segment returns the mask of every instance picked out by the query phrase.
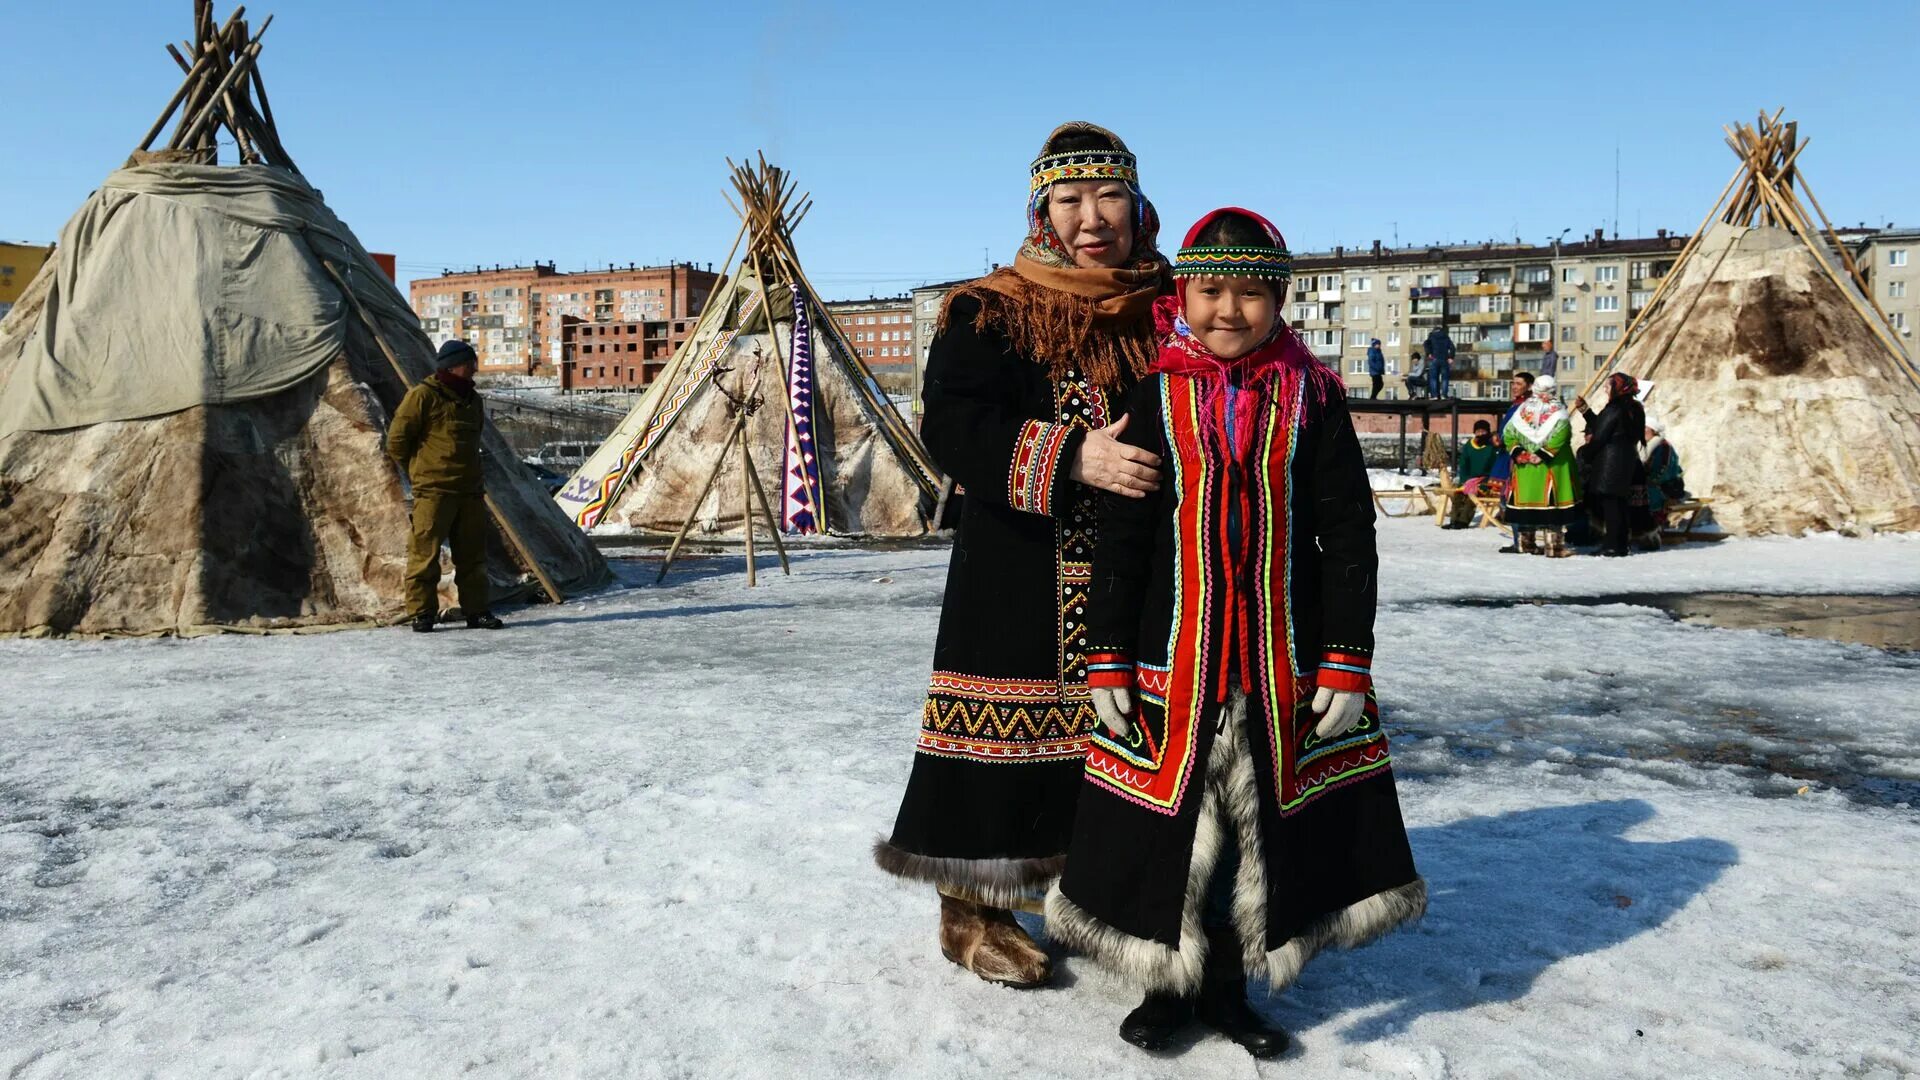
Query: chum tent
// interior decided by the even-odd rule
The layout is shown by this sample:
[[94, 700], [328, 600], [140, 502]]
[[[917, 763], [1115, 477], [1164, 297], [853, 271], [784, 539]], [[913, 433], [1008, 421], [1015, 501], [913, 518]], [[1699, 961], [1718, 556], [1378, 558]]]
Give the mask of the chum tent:
[[[398, 290], [302, 175], [281, 144], [256, 59], [270, 18], [251, 34], [239, 11], [216, 27], [209, 0], [196, 0], [194, 41], [170, 50], [186, 78], [126, 165], [108, 176], [62, 230], [56, 251], [0, 326], [0, 634], [165, 634], [382, 624], [401, 618], [409, 510], [404, 478], [382, 451], [387, 420], [407, 389], [434, 368], [434, 349]], [[489, 424], [483, 440], [492, 529], [488, 570], [498, 596], [559, 598], [610, 582], [608, 566]], [[240, 160], [222, 166], [218, 146], [227, 138]], [[169, 142], [153, 146], [176, 117]]]
[[1808, 142], [1778, 113], [1727, 129], [1727, 141], [1741, 161], [1733, 178], [1586, 392], [1591, 396], [1613, 370], [1652, 384], [1645, 396], [1647, 411], [1663, 419], [1666, 438], [1679, 452], [1690, 492], [1711, 499], [1715, 521], [1729, 533], [1749, 535], [1920, 530], [1920, 373], [1873, 300], [1868, 280], [1814, 198], [1798, 160]]
[[[929, 532], [941, 478], [914, 432], [851, 347], [805, 277], [791, 240], [791, 230], [811, 205], [785, 173], [761, 160], [731, 169], [743, 225], [723, 266], [727, 271], [693, 330], [621, 423], [555, 496], [559, 507], [584, 529], [668, 534], [687, 528], [698, 536], [740, 536], [750, 513], [743, 492], [755, 480], [763, 486], [778, 529], [789, 535], [911, 537]], [[752, 477], [737, 448], [743, 440], [750, 454]], [[744, 440], [732, 437], [744, 409]]]

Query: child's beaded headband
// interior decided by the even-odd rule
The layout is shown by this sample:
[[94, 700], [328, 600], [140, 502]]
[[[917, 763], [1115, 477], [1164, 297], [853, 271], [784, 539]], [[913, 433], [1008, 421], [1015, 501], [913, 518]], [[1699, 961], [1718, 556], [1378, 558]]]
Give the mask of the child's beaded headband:
[[1290, 252], [1283, 248], [1235, 246], [1191, 246], [1178, 249], [1172, 267], [1172, 273], [1176, 278], [1206, 275], [1243, 276], [1289, 280], [1292, 273]]

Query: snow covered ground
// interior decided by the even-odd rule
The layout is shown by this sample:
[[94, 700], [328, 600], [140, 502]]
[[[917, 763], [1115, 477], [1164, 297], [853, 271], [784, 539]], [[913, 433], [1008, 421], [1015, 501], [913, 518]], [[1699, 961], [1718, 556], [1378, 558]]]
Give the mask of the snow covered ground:
[[[1022, 993], [983, 985], [938, 956], [932, 890], [900, 886], [870, 867], [867, 844], [889, 825], [906, 772], [943, 581], [944, 551], [812, 551], [750, 593], [731, 559], [691, 564], [669, 581], [514, 614], [510, 631], [109, 642], [0, 641], [0, 1077], [552, 1076], [1001, 1077], [1893, 1077], [1920, 1074], [1920, 658], [1766, 632], [1693, 627], [1637, 605], [1506, 603], [1682, 590], [1920, 593], [1920, 543], [1901, 538], [1731, 541], [1621, 560], [1497, 557], [1493, 531], [1443, 532], [1424, 521], [1387, 521], [1379, 680], [1414, 848], [1434, 901], [1424, 923], [1363, 951], [1323, 956], [1268, 1012], [1296, 1033], [1300, 1048], [1265, 1064], [1210, 1036], [1167, 1058], [1142, 1055], [1113, 1034], [1131, 995], [1092, 964], [1068, 957], [1057, 989]], [[651, 567], [627, 565], [625, 580], [651, 583]]]

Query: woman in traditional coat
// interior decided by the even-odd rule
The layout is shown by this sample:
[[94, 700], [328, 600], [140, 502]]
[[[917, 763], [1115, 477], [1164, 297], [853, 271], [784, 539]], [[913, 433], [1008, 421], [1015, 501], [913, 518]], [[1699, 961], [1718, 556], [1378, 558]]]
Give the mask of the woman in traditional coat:
[[1513, 477], [1502, 516], [1516, 532], [1516, 544], [1522, 553], [1562, 557], [1569, 555], [1564, 530], [1579, 514], [1579, 495], [1569, 415], [1557, 396], [1555, 380], [1543, 375], [1534, 380], [1531, 396], [1510, 414], [1502, 434], [1511, 456]]
[[1591, 489], [1587, 492], [1597, 503], [1604, 532], [1600, 555], [1618, 557], [1628, 555], [1629, 520], [1636, 491], [1644, 508], [1645, 490], [1645, 466], [1639, 454], [1646, 427], [1644, 408], [1637, 399], [1638, 383], [1632, 376], [1617, 371], [1608, 377], [1609, 401], [1596, 416], [1583, 397], [1576, 399], [1575, 408], [1582, 414], [1593, 451]]
[[1288, 1038], [1248, 1008], [1245, 979], [1264, 972], [1275, 990], [1286, 988], [1321, 947], [1361, 944], [1424, 912], [1427, 892], [1412, 863], [1371, 686], [1377, 559], [1369, 480], [1340, 381], [1279, 318], [1292, 263], [1277, 229], [1250, 211], [1226, 207], [1196, 223], [1174, 262], [1181, 299], [1164, 301], [1170, 333], [1150, 376], [1128, 396], [1125, 440], [1166, 460], [1162, 489], [1144, 499], [1105, 497], [1095, 557], [1090, 668], [1103, 725], [1092, 737], [1069, 859], [1047, 905], [1049, 933], [1121, 973], [1147, 994], [1121, 1025], [1123, 1039], [1158, 1049], [1194, 1016], [1262, 1058], [1281, 1052]]
[[927, 359], [922, 435], [936, 463], [965, 490], [913, 766], [892, 835], [874, 846], [877, 864], [896, 876], [935, 885], [941, 898], [940, 943], [944, 956], [990, 981], [1021, 987], [1039, 986], [1051, 976], [1048, 958], [1012, 917], [1013, 908], [1034, 910], [1064, 861], [1094, 712], [1086, 688], [1086, 608], [1100, 489], [1139, 498], [1158, 488], [1158, 459], [1119, 440], [1126, 427], [1114, 423], [1121, 394], [1144, 373], [1154, 354], [1152, 302], [1171, 286], [1156, 245], [1158, 218], [1139, 187], [1136, 160], [1117, 136], [1091, 124], [1069, 123], [1052, 132], [1030, 170], [1029, 234], [1012, 265], [952, 291]]

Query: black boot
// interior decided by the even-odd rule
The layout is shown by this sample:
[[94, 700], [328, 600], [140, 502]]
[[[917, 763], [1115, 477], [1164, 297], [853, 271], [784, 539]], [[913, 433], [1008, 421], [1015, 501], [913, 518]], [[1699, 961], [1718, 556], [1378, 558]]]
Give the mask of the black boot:
[[1154, 1051], [1164, 1049], [1194, 1017], [1194, 999], [1163, 991], [1149, 991], [1140, 1005], [1125, 1017], [1120, 1027], [1120, 1035], [1126, 1041], [1143, 1049]]
[[435, 616], [429, 614], [415, 615], [411, 620], [410, 625], [412, 630], [417, 633], [425, 633], [434, 631], [436, 621]]
[[467, 627], [471, 629], [482, 629], [495, 630], [502, 629], [504, 625], [500, 619], [488, 612], [484, 612], [468, 616], [466, 620]]
[[1245, 978], [1237, 935], [1210, 936], [1209, 953], [1195, 1015], [1205, 1025], [1226, 1036], [1257, 1058], [1272, 1058], [1284, 1052], [1289, 1044], [1289, 1035], [1282, 1029], [1269, 1023], [1252, 1009], [1247, 1000]]

